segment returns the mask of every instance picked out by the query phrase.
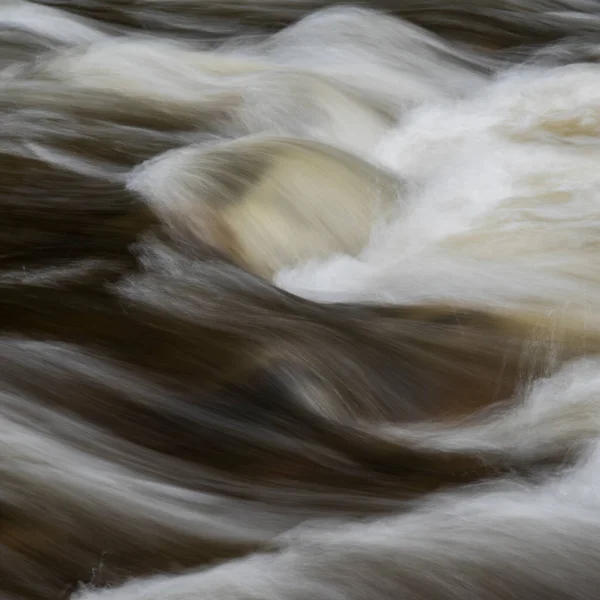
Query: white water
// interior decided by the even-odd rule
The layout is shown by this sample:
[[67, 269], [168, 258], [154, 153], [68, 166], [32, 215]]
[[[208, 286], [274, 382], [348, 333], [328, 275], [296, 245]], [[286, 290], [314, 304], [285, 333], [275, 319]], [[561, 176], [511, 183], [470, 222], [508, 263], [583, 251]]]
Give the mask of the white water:
[[600, 148], [600, 67], [588, 64], [545, 69], [514, 69], [500, 75], [465, 99], [426, 103], [406, 115], [400, 124], [386, 135], [369, 158], [392, 169], [412, 184], [409, 192], [401, 197], [402, 216], [382, 230], [377, 230], [366, 250], [355, 260], [342, 256], [278, 273], [277, 283], [295, 292], [324, 300], [329, 297], [408, 302], [445, 298], [471, 305], [523, 308], [534, 306], [540, 311], [581, 312], [594, 322], [600, 315], [600, 270], [597, 262], [600, 227], [600, 173], [597, 168]]

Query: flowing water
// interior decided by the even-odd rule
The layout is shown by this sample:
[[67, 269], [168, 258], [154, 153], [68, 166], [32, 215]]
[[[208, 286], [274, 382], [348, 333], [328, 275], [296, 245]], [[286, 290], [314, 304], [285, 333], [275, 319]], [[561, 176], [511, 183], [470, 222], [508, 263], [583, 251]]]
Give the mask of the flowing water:
[[595, 0], [379, 0], [357, 6], [320, 0], [49, 0], [0, 0], [0, 600], [594, 600], [600, 591], [600, 3]]

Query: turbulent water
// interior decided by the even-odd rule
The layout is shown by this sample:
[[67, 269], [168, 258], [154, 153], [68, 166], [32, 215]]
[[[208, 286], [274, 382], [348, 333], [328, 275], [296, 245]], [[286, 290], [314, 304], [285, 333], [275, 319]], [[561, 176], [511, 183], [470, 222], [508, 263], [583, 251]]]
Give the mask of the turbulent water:
[[380, 0], [358, 7], [320, 0], [65, 0], [32, 2], [3, 0], [0, 4], [0, 599], [6, 600], [594, 600], [600, 585], [600, 5], [596, 0]]

